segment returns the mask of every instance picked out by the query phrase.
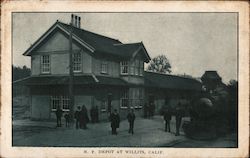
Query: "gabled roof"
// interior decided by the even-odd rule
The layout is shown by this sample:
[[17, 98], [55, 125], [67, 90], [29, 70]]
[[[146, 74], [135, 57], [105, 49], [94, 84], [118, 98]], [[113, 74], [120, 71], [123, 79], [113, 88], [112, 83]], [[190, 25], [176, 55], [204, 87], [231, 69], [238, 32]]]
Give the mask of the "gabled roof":
[[[118, 40], [98, 34], [79, 28], [73, 26], [72, 28], [73, 32], [73, 39], [88, 49], [92, 52], [106, 54], [112, 55], [124, 58], [130, 58], [137, 51], [142, 49], [144, 54], [144, 60], [145, 62], [149, 62], [150, 58], [142, 42], [138, 43], [134, 43], [124, 44]], [[71, 26], [67, 24], [58, 21], [52, 25], [32, 46], [31, 47], [27, 49], [23, 55], [27, 55], [27, 56], [31, 55], [32, 50], [34, 50], [39, 44], [40, 43], [48, 37], [50, 33], [59, 28], [67, 34], [69, 35], [71, 28]]]
[[117, 51], [116, 51], [119, 55], [124, 57], [127, 58], [133, 57], [140, 51], [142, 51], [145, 59], [146, 59], [145, 62], [149, 62], [151, 59], [146, 50], [146, 48], [145, 48], [143, 43], [141, 42], [137, 43], [133, 43], [123, 44], [117, 44], [113, 45], [117, 48]]
[[201, 83], [198, 81], [194, 79], [187, 78], [173, 75], [163, 74], [152, 72], [145, 71], [144, 75], [145, 77], [145, 86], [151, 88], [162, 88], [180, 90], [192, 90], [201, 91]]
[[202, 75], [201, 80], [208, 79], [217, 80], [221, 80], [221, 78], [218, 74], [217, 71], [204, 71], [206, 72]]

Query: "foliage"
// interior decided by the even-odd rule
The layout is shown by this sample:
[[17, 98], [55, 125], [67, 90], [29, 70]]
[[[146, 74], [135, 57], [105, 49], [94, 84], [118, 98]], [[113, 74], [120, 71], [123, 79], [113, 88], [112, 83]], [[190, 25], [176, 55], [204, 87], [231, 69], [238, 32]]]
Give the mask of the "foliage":
[[238, 81], [234, 80], [230, 80], [228, 85], [227, 85], [229, 93], [229, 104], [228, 109], [229, 107], [230, 114], [228, 118], [229, 121], [230, 119], [231, 124], [230, 129], [237, 132], [238, 126], [238, 120], [237, 122], [238, 118]]
[[157, 56], [151, 60], [147, 68], [148, 71], [163, 73], [171, 73], [171, 66], [169, 61], [165, 55], [161, 55]]
[[15, 81], [19, 79], [21, 79], [27, 77], [31, 75], [31, 71], [30, 68], [29, 68], [26, 66], [25, 65], [22, 67], [12, 65], [12, 73], [13, 75], [12, 80]]

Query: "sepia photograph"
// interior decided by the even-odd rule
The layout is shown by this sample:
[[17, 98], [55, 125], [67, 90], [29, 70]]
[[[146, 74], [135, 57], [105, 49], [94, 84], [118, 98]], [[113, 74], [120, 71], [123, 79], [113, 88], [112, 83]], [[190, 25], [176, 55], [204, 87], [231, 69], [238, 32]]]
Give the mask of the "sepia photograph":
[[133, 1], [55, 1], [45, 1], [7, 1], [1, 2], [1, 72], [0, 157], [13, 158], [39, 158], [52, 157], [63, 158], [72, 157], [77, 158], [114, 157], [119, 158], [123, 157], [160, 158], [164, 157], [178, 158], [183, 157], [188, 158], [197, 157], [201, 158], [216, 157], [224, 158], [249, 157], [249, 8], [249, 4], [244, 2], [209, 2], [201, 1], [197, 2]]
[[13, 43], [13, 58], [12, 77], [13, 81], [12, 110], [13, 146], [40, 146], [69, 147], [73, 146], [82, 147], [180, 147], [238, 147], [237, 138], [238, 78], [237, 80], [238, 13], [147, 13], [107, 13], [12, 13]]

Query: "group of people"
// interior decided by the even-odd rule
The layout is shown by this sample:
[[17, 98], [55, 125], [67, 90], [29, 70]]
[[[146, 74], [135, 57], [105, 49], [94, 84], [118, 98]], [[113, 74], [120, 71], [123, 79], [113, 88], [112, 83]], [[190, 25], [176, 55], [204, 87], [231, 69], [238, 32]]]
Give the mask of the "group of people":
[[[87, 124], [90, 121], [88, 115], [87, 109], [84, 104], [82, 107], [78, 106], [77, 109], [74, 114], [75, 121], [76, 125], [76, 129], [87, 129]], [[110, 120], [111, 124], [112, 134], [117, 135], [117, 128], [119, 128], [120, 121], [120, 117], [117, 111], [117, 109], [113, 109], [115, 110], [110, 114]], [[128, 113], [127, 117], [129, 124], [129, 128], [128, 133], [134, 134], [134, 127], [135, 115], [133, 109], [130, 109], [132, 110]], [[91, 121], [93, 123], [99, 122], [98, 109], [97, 105], [96, 107], [93, 107], [90, 109]], [[62, 109], [59, 107], [57, 107], [57, 109], [55, 113], [57, 118], [57, 127], [61, 127], [62, 126], [61, 122], [61, 118], [63, 113]], [[69, 127], [70, 117], [69, 113], [67, 111], [64, 116], [66, 123], [66, 127]]]
[[172, 116], [172, 114], [175, 115], [176, 123], [176, 131], [175, 135], [178, 136], [181, 134], [179, 133], [182, 120], [183, 114], [183, 109], [179, 106], [178, 106], [173, 110], [169, 109], [171, 108], [166, 108], [162, 111], [163, 117], [165, 121], [165, 130], [166, 132], [170, 132], [170, 123]]
[[87, 123], [89, 123], [89, 119], [87, 109], [84, 104], [82, 107], [78, 106], [77, 109], [74, 114], [74, 118], [76, 119], [76, 129], [87, 129]]
[[[89, 120], [87, 108], [86, 108], [84, 104], [82, 107], [78, 106], [77, 109], [74, 114], [74, 118], [76, 121], [76, 129], [80, 129], [79, 128], [83, 129], [87, 129], [87, 122], [88, 124], [90, 120]], [[97, 106], [90, 108], [90, 113], [91, 121], [92, 123], [96, 123], [100, 121], [99, 120], [98, 106]], [[58, 106], [56, 112], [55, 112], [57, 120], [57, 127], [61, 127], [62, 125], [61, 120], [63, 113], [62, 109]], [[69, 111], [64, 114], [66, 128], [67, 127], [69, 127], [70, 117]]]
[[[120, 117], [119, 114], [118, 114], [116, 109], [113, 110], [115, 111], [110, 114], [111, 127], [112, 131], [112, 135], [117, 135], [117, 128], [119, 128], [120, 121]], [[131, 109], [127, 116], [127, 119], [129, 124], [129, 128], [128, 133], [134, 134], [134, 122], [136, 117], [135, 116], [134, 111], [135, 110]]]
[[[179, 130], [181, 125], [183, 114], [183, 110], [179, 105], [173, 110], [169, 108], [165, 108], [162, 110], [162, 114], [165, 121], [165, 129], [166, 133], [171, 131], [170, 126], [170, 122], [173, 114], [174, 116], [175, 114], [176, 124], [176, 131], [175, 135], [177, 136], [180, 135]], [[87, 129], [87, 124], [90, 121], [88, 115], [87, 109], [84, 104], [82, 107], [78, 106], [76, 112], [75, 110], [74, 116], [76, 124], [76, 129]], [[112, 135], [117, 135], [117, 128], [119, 128], [120, 122], [120, 117], [117, 111], [117, 109], [114, 109], [112, 113], [110, 113], [110, 118], [109, 118], [111, 123]], [[135, 116], [134, 111], [135, 110], [131, 109], [127, 116], [127, 119], [129, 124], [129, 128], [128, 133], [134, 134], [134, 122], [136, 117]], [[95, 123], [99, 121], [98, 111], [98, 107], [96, 106], [97, 107], [92, 107], [90, 111], [91, 119], [91, 123]], [[57, 127], [61, 127], [61, 119], [63, 112], [59, 107], [58, 107], [55, 113], [56, 113], [57, 121]], [[64, 116], [64, 117], [66, 121], [66, 127], [69, 127], [70, 117], [69, 113], [67, 111]], [[152, 113], [151, 114], [146, 116], [151, 116], [154, 114]]]

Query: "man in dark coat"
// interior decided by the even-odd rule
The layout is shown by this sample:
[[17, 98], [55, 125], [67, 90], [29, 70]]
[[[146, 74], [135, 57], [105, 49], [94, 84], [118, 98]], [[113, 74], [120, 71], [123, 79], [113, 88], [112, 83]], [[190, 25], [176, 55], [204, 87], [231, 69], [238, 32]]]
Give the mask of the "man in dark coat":
[[127, 116], [127, 117], [129, 124], [129, 133], [132, 133], [133, 135], [134, 131], [133, 129], [134, 127], [135, 115], [133, 109], [131, 109], [131, 110]]
[[111, 112], [110, 119], [111, 121], [112, 135], [114, 134], [117, 135], [117, 133], [116, 129], [119, 128], [120, 118], [119, 113], [118, 115], [116, 108], [112, 114]]
[[180, 135], [179, 133], [180, 125], [181, 127], [182, 117], [183, 113], [180, 105], [181, 105], [179, 102], [175, 111], [176, 125], [176, 132], [175, 136], [179, 136]]
[[83, 105], [81, 110], [80, 113], [80, 119], [79, 117], [80, 123], [80, 128], [83, 129], [87, 129], [87, 126], [86, 125], [89, 121], [87, 110], [85, 106], [86, 105]]
[[76, 128], [77, 130], [80, 126], [80, 111], [81, 109], [79, 105], [77, 108], [77, 112], [76, 110], [74, 116], [76, 120]]
[[63, 113], [62, 109], [58, 106], [57, 105], [57, 109], [55, 113], [56, 113], [57, 121], [57, 127], [61, 127], [61, 118]]
[[166, 109], [165, 109], [163, 113], [165, 122], [165, 132], [170, 132], [170, 127], [171, 113], [169, 108], [168, 108]]
[[67, 127], [69, 127], [69, 123], [70, 117], [68, 112], [64, 115], [66, 126]]

